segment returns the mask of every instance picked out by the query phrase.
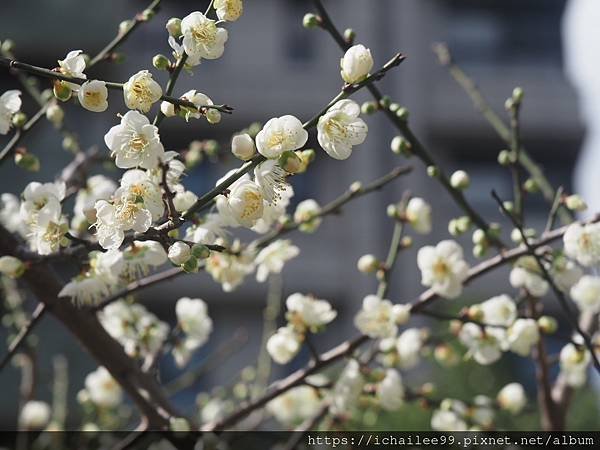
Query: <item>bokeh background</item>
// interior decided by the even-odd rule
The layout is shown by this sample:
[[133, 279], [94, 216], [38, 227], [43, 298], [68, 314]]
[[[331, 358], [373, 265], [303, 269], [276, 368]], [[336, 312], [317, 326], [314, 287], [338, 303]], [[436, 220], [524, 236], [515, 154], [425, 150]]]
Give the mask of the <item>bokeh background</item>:
[[[409, 58], [380, 83], [383, 91], [410, 110], [411, 127], [449, 171], [459, 168], [469, 171], [473, 183], [466, 196], [490, 221], [503, 221], [489, 195], [491, 187], [507, 198], [511, 191], [511, 176], [495, 162], [498, 153], [505, 146], [432, 54], [431, 45], [441, 40], [448, 43], [457, 61], [474, 77], [492, 105], [503, 115], [503, 102], [518, 84], [526, 94], [522, 115], [522, 138], [529, 152], [542, 163], [549, 179], [570, 189], [572, 168], [584, 134], [577, 99], [564, 74], [561, 44], [561, 21], [565, 0], [329, 0], [324, 1], [339, 28], [353, 27], [358, 41], [370, 47], [378, 67], [400, 50]], [[216, 139], [226, 155], [231, 134], [255, 122], [290, 113], [304, 120], [316, 113], [340, 90], [339, 49], [326, 33], [301, 27], [302, 16], [311, 9], [311, 2], [300, 0], [246, 0], [244, 17], [231, 25], [225, 53], [219, 60], [203, 62], [192, 76], [182, 75], [174, 95], [194, 88], [209, 95], [216, 102], [235, 106], [235, 113], [213, 127], [202, 121], [166, 120], [160, 131], [167, 149], [181, 149], [194, 139]], [[356, 272], [355, 261], [368, 251], [384, 258], [393, 225], [384, 212], [388, 204], [399, 200], [405, 188], [433, 203], [435, 231], [429, 236], [415, 238], [415, 246], [400, 257], [389, 297], [394, 301], [409, 301], [421, 291], [415, 260], [416, 248], [448, 237], [447, 221], [460, 214], [444, 191], [428, 178], [419, 161], [412, 161], [416, 172], [378, 193], [351, 203], [340, 216], [327, 218], [315, 235], [293, 235], [294, 242], [301, 247], [301, 255], [287, 265], [280, 284], [284, 297], [298, 290], [331, 300], [341, 317], [316, 343], [321, 351], [356, 333], [351, 323], [364, 295], [374, 291], [376, 280]], [[183, 295], [206, 300], [215, 328], [209, 342], [194, 356], [190, 367], [201, 367], [207, 360], [215, 364], [174, 399], [183, 410], [192, 411], [199, 392], [209, 392], [215, 384], [235, 385], [241, 369], [255, 363], [260, 351], [268, 286], [251, 280], [229, 295], [202, 272], [139, 293], [138, 299], [165, 321], [174, 322], [174, 302]], [[95, 54], [114, 36], [119, 23], [150, 3], [142, 0], [89, 2], [73, 0], [3, 0], [0, 4], [0, 39], [13, 38], [19, 60], [50, 68], [72, 48]], [[339, 195], [355, 180], [369, 181], [406, 162], [389, 152], [389, 143], [396, 133], [382, 116], [366, 117], [370, 130], [367, 141], [347, 161], [334, 161], [321, 152], [308, 174], [293, 178], [295, 193], [292, 206], [305, 198], [315, 198], [323, 204]], [[441, 368], [432, 361], [408, 377], [410, 384], [431, 376], [442, 396], [469, 398], [478, 393], [494, 395], [503, 384], [516, 379], [525, 385], [531, 398], [535, 396], [532, 361], [507, 355], [499, 363], [485, 368], [470, 363], [455, 369]], [[138, 29], [121, 49], [128, 56], [124, 64], [99, 63], [88, 76], [121, 82], [140, 69], [150, 68], [153, 54], [170, 54], [164, 22], [169, 18], [205, 8], [206, 1], [173, 0], [165, 2], [156, 18]], [[68, 360], [71, 398], [83, 385], [83, 377], [96, 365], [54, 320], [46, 317], [38, 332], [38, 398], [50, 400], [53, 355], [64, 354]], [[100, 115], [66, 104], [66, 126], [77, 131], [81, 146], [103, 145], [103, 135], [125, 109], [119, 95], [112, 92], [109, 113]], [[61, 136], [46, 122], [31, 132], [23, 144], [42, 159], [43, 170], [35, 179], [49, 182], [71, 156], [61, 148]], [[370, 410], [356, 426], [401, 429], [428, 428], [428, 414], [409, 406], [398, 414], [382, 417]], [[14, 428], [20, 372], [11, 366], [0, 373], [0, 428]], [[478, 301], [503, 292], [511, 293], [505, 268], [466, 289], [464, 299], [448, 307], [456, 310], [462, 302]], [[225, 158], [221, 164], [204, 163], [187, 176], [186, 185], [197, 192], [208, 189], [235, 161]], [[595, 395], [578, 395], [569, 423], [573, 428], [597, 428]], [[0, 191], [19, 192], [34, 178], [7, 163], [0, 168]], [[549, 208], [538, 195], [527, 199], [526, 209], [531, 227], [544, 223]], [[286, 367], [272, 367], [272, 379], [304, 365], [307, 356], [303, 354]], [[509, 428], [537, 428], [536, 414], [528, 414], [525, 420], [503, 422]], [[170, 357], [160, 366], [164, 381], [173, 380], [179, 373]], [[0, 73], [1, 91], [19, 86], [5, 71]], [[233, 342], [234, 350], [225, 358], [213, 358], [223, 344]], [[77, 426], [78, 406], [74, 401], [69, 411], [69, 422]], [[25, 111], [34, 113], [35, 105], [25, 94]], [[154, 71], [156, 78], [163, 84], [167, 75]], [[559, 342], [550, 342], [551, 350], [560, 350]], [[365, 93], [358, 94], [359, 102], [369, 99]]]

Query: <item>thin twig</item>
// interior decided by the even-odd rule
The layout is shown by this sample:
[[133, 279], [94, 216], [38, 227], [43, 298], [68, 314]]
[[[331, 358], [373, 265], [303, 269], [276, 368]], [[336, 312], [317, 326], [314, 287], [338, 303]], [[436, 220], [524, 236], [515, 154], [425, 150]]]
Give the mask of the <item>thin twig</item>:
[[26, 339], [38, 324], [47, 311], [47, 306], [43, 303], [39, 303], [35, 309], [28, 323], [22, 327], [19, 333], [9, 345], [7, 353], [0, 362], [0, 371], [4, 368], [8, 362], [12, 359]]

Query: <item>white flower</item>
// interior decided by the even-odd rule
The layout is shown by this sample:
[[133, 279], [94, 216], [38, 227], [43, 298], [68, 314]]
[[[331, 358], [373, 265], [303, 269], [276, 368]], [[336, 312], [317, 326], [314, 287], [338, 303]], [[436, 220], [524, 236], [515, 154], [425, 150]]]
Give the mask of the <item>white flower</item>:
[[191, 249], [189, 245], [183, 242], [179, 241], [171, 245], [168, 250], [168, 257], [170, 261], [174, 264], [178, 266], [185, 264], [189, 260], [191, 256]]
[[318, 228], [322, 221], [321, 217], [316, 217], [321, 213], [321, 208], [317, 202], [313, 199], [308, 199], [301, 202], [297, 205], [293, 218], [295, 222], [300, 225], [299, 227], [300, 231], [307, 232], [313, 232]]
[[245, 254], [240, 256], [216, 252], [212, 252], [206, 262], [206, 271], [212, 276], [215, 281], [221, 283], [222, 287], [225, 292], [230, 292], [240, 285], [246, 276], [254, 270], [254, 265], [250, 262]]
[[63, 182], [49, 183], [42, 184], [38, 182], [31, 182], [26, 187], [23, 193], [23, 200], [20, 206], [20, 211], [21, 219], [29, 224], [36, 224], [38, 215], [43, 213], [51, 217], [56, 217], [60, 215], [61, 209], [61, 202], [65, 196], [66, 187]]
[[59, 214], [55, 215], [44, 211], [38, 214], [36, 223], [32, 230], [30, 242], [32, 249], [42, 255], [48, 255], [57, 252], [61, 245], [67, 244], [65, 236], [68, 230], [68, 226], [64, 217]]
[[290, 115], [270, 119], [256, 136], [256, 145], [258, 152], [267, 158], [271, 159], [278, 158], [282, 153], [299, 149], [304, 146], [308, 139], [308, 132], [304, 129], [300, 120], [294, 116]]
[[579, 309], [583, 312], [595, 313], [600, 312], [600, 278], [595, 276], [585, 275], [571, 288], [570, 295], [577, 305]]
[[481, 322], [491, 325], [509, 326], [514, 322], [517, 317], [517, 310], [516, 305], [513, 299], [507, 295], [501, 295], [492, 298], [478, 305], [482, 312], [483, 316]]
[[242, 0], [215, 0], [214, 5], [217, 15], [219, 19], [231, 22], [236, 21], [239, 19], [243, 12], [243, 4]]
[[374, 63], [369, 49], [365, 48], [361, 43], [353, 46], [347, 50], [344, 56], [341, 60], [341, 77], [346, 83], [353, 84], [363, 80], [363, 79], [367, 77]]
[[440, 431], [467, 431], [467, 425], [465, 421], [454, 411], [437, 409], [433, 413], [431, 421], [431, 426], [433, 430]]
[[459, 339], [469, 350], [469, 354], [474, 358], [476, 362], [482, 365], [488, 365], [498, 360], [502, 354], [502, 348], [504, 344], [505, 330], [489, 327], [482, 329], [482, 327], [474, 323], [465, 323], [460, 330]]
[[541, 271], [537, 262], [536, 259], [530, 256], [526, 256], [518, 259], [510, 273], [510, 282], [511, 286], [517, 289], [521, 288], [525, 288], [529, 293], [535, 297], [541, 297], [545, 295], [549, 289], [549, 285], [545, 279], [541, 276]]
[[426, 286], [430, 286], [435, 293], [446, 298], [455, 298], [461, 294], [463, 281], [467, 278], [469, 267], [463, 258], [463, 251], [459, 244], [451, 240], [445, 240], [438, 243], [436, 247], [430, 246], [422, 247], [418, 252], [417, 259], [417, 263], [422, 275], [422, 284]]
[[386, 372], [385, 378], [380, 382], [377, 391], [377, 397], [382, 408], [388, 411], [397, 411], [403, 405], [404, 401], [405, 390], [402, 382], [402, 378], [399, 372], [394, 369], [388, 369]]
[[322, 148], [333, 158], [340, 160], [348, 159], [352, 152], [352, 147], [363, 143], [366, 138], [368, 130], [368, 126], [363, 120], [359, 118], [360, 111], [360, 107], [356, 102], [346, 99], [337, 102], [323, 115], [319, 119], [317, 127], [318, 133], [318, 141]]
[[40, 430], [46, 427], [51, 417], [51, 408], [47, 403], [42, 401], [30, 400], [24, 404], [20, 413], [19, 420], [20, 426], [27, 430]]
[[266, 281], [270, 273], [281, 273], [285, 263], [298, 255], [300, 251], [299, 248], [291, 244], [290, 240], [277, 240], [258, 252], [255, 261], [257, 265], [257, 271], [256, 275], [257, 281], [262, 282]]
[[146, 70], [142, 70], [131, 76], [127, 82], [123, 86], [124, 99], [126, 106], [130, 109], [137, 109], [145, 113], [149, 111], [154, 103], [156, 103], [162, 97], [162, 89], [158, 83], [154, 81], [150, 72]]
[[573, 343], [569, 343], [562, 348], [559, 358], [561, 373], [565, 378], [568, 385], [574, 387], [581, 387], [586, 382], [587, 376], [586, 372], [591, 359], [590, 353], [587, 349], [581, 348], [577, 348]]
[[396, 318], [392, 303], [386, 299], [382, 299], [375, 295], [368, 295], [363, 299], [362, 308], [355, 317], [354, 324], [362, 333], [367, 335], [372, 338], [379, 338], [394, 337], [397, 332]]
[[82, 107], [93, 112], [104, 112], [108, 107], [108, 91], [104, 81], [94, 80], [90, 81], [85, 81], [81, 86], [78, 90], [78, 99]]
[[414, 197], [409, 200], [405, 212], [406, 219], [417, 233], [424, 234], [430, 233], [432, 225], [431, 220], [431, 206], [424, 200], [418, 197]]
[[121, 119], [121, 124], [112, 127], [104, 137], [105, 144], [111, 151], [111, 156], [115, 157], [115, 163], [117, 167], [126, 169], [130, 168], [139, 167], [146, 169], [152, 169], [156, 167], [164, 154], [164, 149], [158, 132], [158, 128], [150, 123], [147, 117], [136, 111], [128, 111]]
[[183, 297], [177, 301], [175, 309], [179, 325], [184, 332], [193, 340], [196, 347], [200, 346], [206, 342], [212, 330], [213, 326], [212, 321], [208, 315], [206, 303], [200, 299], [191, 299], [187, 297]]
[[105, 367], [100, 367], [86, 376], [85, 382], [85, 386], [89, 394], [90, 400], [98, 406], [105, 408], [113, 408], [120, 404], [122, 400], [122, 390], [120, 386]]
[[173, 203], [177, 211], [180, 212], [186, 211], [194, 205], [198, 199], [197, 195], [190, 191], [184, 191], [182, 192], [177, 192], [173, 199]]
[[19, 90], [10, 90], [3, 93], [0, 97], [0, 134], [3, 135], [7, 134], [12, 125], [12, 116], [20, 110], [22, 102], [20, 97], [21, 93]]
[[282, 197], [282, 193], [286, 190], [287, 183], [285, 181], [287, 174], [284, 169], [280, 167], [276, 160], [267, 160], [257, 166], [254, 170], [255, 183], [261, 188], [264, 199], [269, 203], [275, 203]]
[[86, 182], [86, 186], [78, 191], [75, 199], [74, 214], [78, 216], [83, 216], [91, 223], [95, 222], [95, 203], [99, 200], [108, 200], [117, 188], [116, 182], [102, 175], [95, 175], [88, 178]]
[[[193, 110], [187, 107], [183, 107], [186, 112], [186, 121], [191, 117], [192, 118], [198, 119], [203, 115], [198, 110], [205, 107], [214, 105], [213, 101], [206, 95], [195, 90], [191, 90], [182, 95], [182, 99], [189, 101], [195, 105], [197, 109]], [[217, 110], [208, 108], [204, 114], [206, 117], [209, 123], [218, 123], [221, 119], [221, 113]]]
[[313, 387], [302, 385], [289, 390], [269, 402], [266, 408], [279, 422], [285, 425], [291, 425], [300, 423], [305, 420], [313, 418], [317, 414], [322, 403], [322, 401], [317, 392]]
[[498, 392], [497, 399], [498, 403], [502, 409], [509, 411], [513, 414], [517, 414], [522, 411], [527, 402], [526, 394], [522, 385], [518, 383], [514, 382], [506, 385]]
[[525, 319], [521, 318], [516, 320], [508, 330], [507, 335], [509, 345], [511, 351], [522, 356], [527, 356], [530, 354], [532, 346], [536, 344], [541, 339], [537, 322], [533, 319]]
[[216, 201], [217, 208], [219, 212], [225, 220], [233, 221], [232, 224], [244, 226], [250, 228], [262, 217], [264, 205], [262, 191], [258, 185], [246, 176], [239, 179], [230, 186], [228, 195], [219, 196]]
[[[63, 74], [74, 78], [87, 79], [87, 76], [83, 73], [86, 67], [86, 62], [81, 50], [69, 51], [64, 60], [58, 60], [60, 71]], [[74, 90], [78, 89], [79, 85], [74, 83], [66, 82], [65, 84]]]
[[284, 189], [278, 192], [279, 197], [276, 203], [271, 203], [266, 200], [263, 203], [263, 215], [252, 228], [254, 232], [263, 234], [269, 231], [274, 223], [276, 223], [285, 217], [286, 211], [292, 196], [293, 198], [294, 192], [292, 186], [286, 183]]
[[92, 274], [85, 274], [74, 278], [62, 288], [58, 295], [59, 298], [64, 297], [68, 297], [75, 303], [79, 305], [95, 305], [110, 295], [110, 289], [105, 280]]
[[253, 139], [246, 133], [233, 136], [231, 144], [231, 150], [234, 156], [244, 161], [246, 161], [252, 158], [256, 152], [256, 148]]
[[25, 267], [22, 261], [15, 257], [11, 256], [0, 256], [0, 273], [7, 276], [11, 278], [16, 278], [20, 276], [24, 271]]
[[162, 101], [160, 105], [160, 109], [164, 116], [167, 117], [173, 117], [176, 115], [175, 106], [173, 103], [166, 101]]
[[26, 234], [26, 226], [23, 221], [20, 211], [20, 201], [15, 195], [7, 193], [0, 194], [0, 223], [9, 231], [13, 233], [18, 233], [24, 237]]
[[331, 403], [330, 410], [332, 414], [336, 415], [345, 414], [349, 414], [357, 403], [362, 392], [365, 381], [360, 371], [360, 364], [352, 358], [347, 364], [340, 375], [331, 392]]
[[302, 337], [290, 327], [281, 327], [267, 340], [266, 347], [269, 354], [276, 363], [281, 364], [286, 364], [297, 354], [300, 349], [300, 344]]
[[141, 277], [147, 275], [149, 267], [157, 267], [162, 265], [167, 261], [168, 257], [162, 245], [154, 241], [134, 241], [132, 245], [128, 247], [121, 253], [124, 265], [123, 273], [128, 279], [133, 280]]
[[564, 247], [566, 255], [576, 260], [580, 264], [587, 267], [592, 266], [600, 262], [600, 223], [582, 225], [578, 223], [574, 223], [568, 227], [563, 237]]
[[578, 281], [583, 276], [583, 272], [577, 264], [563, 256], [558, 256], [553, 259], [551, 266], [549, 268], [550, 273], [557, 287], [563, 291], [568, 292]]
[[193, 62], [199, 62], [201, 58], [208, 59], [215, 59], [221, 57], [224, 51], [224, 45], [228, 38], [228, 33], [226, 29], [217, 27], [216, 22], [208, 18], [200, 12], [193, 12], [182, 19], [181, 26], [181, 31], [183, 35], [183, 48], [186, 54], [191, 58]]
[[337, 315], [337, 313], [328, 301], [314, 298], [314, 297], [298, 293], [294, 293], [287, 298], [286, 305], [288, 312], [286, 315], [289, 323], [298, 331], [303, 332], [306, 328], [314, 330], [333, 321]]
[[196, 243], [213, 244], [219, 239], [225, 237], [225, 232], [223, 228], [225, 224], [222, 219], [222, 217], [218, 214], [211, 213], [206, 215], [201, 222], [193, 225], [186, 230], [185, 239]]
[[483, 395], [478, 395], [474, 397], [473, 405], [468, 412], [469, 416], [474, 423], [487, 429], [492, 426], [495, 414], [494, 408], [494, 404], [491, 398]]
[[409, 328], [400, 334], [395, 343], [397, 353], [399, 360], [399, 368], [408, 369], [415, 367], [420, 361], [420, 353], [424, 343], [426, 335], [422, 330], [415, 328]]

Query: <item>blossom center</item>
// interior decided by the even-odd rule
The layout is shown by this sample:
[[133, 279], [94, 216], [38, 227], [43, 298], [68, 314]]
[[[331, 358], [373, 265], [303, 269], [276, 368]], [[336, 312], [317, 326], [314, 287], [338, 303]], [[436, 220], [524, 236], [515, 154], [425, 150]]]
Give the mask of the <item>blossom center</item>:
[[255, 216], [260, 209], [262, 205], [262, 197], [258, 192], [248, 191], [243, 194], [244, 200], [244, 208], [241, 215], [242, 218], [251, 218]]
[[194, 40], [200, 43], [205, 45], [209, 45], [213, 44], [216, 40], [217, 28], [213, 21], [207, 21], [196, 26], [192, 28], [191, 32]]
[[438, 279], [443, 279], [449, 276], [451, 272], [450, 268], [444, 260], [439, 259], [436, 262], [433, 266], [433, 270], [434, 276]]

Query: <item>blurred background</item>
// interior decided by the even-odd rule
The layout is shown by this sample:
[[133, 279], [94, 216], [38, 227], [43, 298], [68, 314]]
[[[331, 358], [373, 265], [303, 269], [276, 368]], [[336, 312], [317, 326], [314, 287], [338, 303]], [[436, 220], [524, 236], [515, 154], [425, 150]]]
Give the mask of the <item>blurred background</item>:
[[[378, 68], [399, 50], [407, 55], [407, 60], [380, 83], [382, 90], [409, 110], [412, 128], [450, 173], [459, 167], [469, 172], [472, 184], [466, 196], [489, 221], [503, 222], [489, 194], [493, 187], [506, 199], [511, 195], [511, 177], [496, 163], [497, 153], [506, 147], [437, 60], [430, 47], [437, 41], [447, 42], [458, 63], [474, 78], [494, 108], [504, 117], [503, 103], [515, 86], [523, 86], [522, 138], [530, 154], [542, 163], [548, 178], [570, 190], [572, 169], [584, 135], [575, 92], [566, 79], [561, 48], [561, 19], [566, 4], [565, 0], [326, 0], [325, 4], [339, 28], [353, 27], [358, 41], [371, 49]], [[340, 91], [339, 49], [326, 33], [302, 28], [302, 15], [312, 10], [311, 2], [300, 0], [246, 0], [243, 18], [227, 26], [230, 35], [222, 59], [203, 62], [192, 76], [180, 76], [174, 95], [196, 88], [218, 102], [236, 107], [233, 116], [225, 116], [217, 127], [203, 121], [166, 120], [160, 131], [166, 149], [180, 149], [197, 139], [216, 139], [226, 156], [231, 135], [251, 123], [290, 113], [306, 121]], [[447, 221], [460, 215], [448, 195], [426, 176], [423, 165], [411, 159], [416, 171], [377, 194], [352, 202], [340, 216], [327, 218], [315, 235], [292, 235], [302, 253], [284, 269], [281, 287], [284, 299], [295, 291], [309, 292], [331, 301], [341, 317], [319, 339], [316, 346], [322, 351], [356, 333], [351, 322], [365, 295], [374, 292], [376, 280], [356, 272], [356, 260], [366, 252], [385, 257], [393, 225], [384, 212], [388, 204], [399, 201], [404, 189], [433, 203], [434, 232], [425, 238], [415, 237], [414, 248], [405, 252], [398, 262], [389, 297], [395, 302], [409, 301], [422, 291], [414, 257], [419, 246], [448, 238]], [[137, 298], [165, 321], [174, 322], [174, 302], [181, 296], [203, 298], [216, 327], [209, 341], [194, 357], [190, 366], [199, 367], [235, 335], [234, 350], [221, 359], [191, 387], [174, 397], [184, 411], [192, 410], [199, 392], [209, 392], [214, 384], [234, 385], [241, 369], [255, 362], [260, 351], [267, 285], [249, 281], [228, 295], [206, 274], [199, 273], [141, 292]], [[38, 66], [53, 67], [73, 48], [94, 55], [114, 36], [119, 22], [143, 10], [148, 0], [89, 2], [70, 0], [3, 0], [0, 5], [0, 40], [14, 39], [18, 59]], [[346, 161], [334, 161], [320, 151], [309, 173], [291, 180], [296, 193], [291, 208], [302, 199], [316, 198], [322, 205], [340, 195], [354, 180], [369, 181], [408, 161], [392, 154], [389, 145], [395, 133], [384, 117], [376, 115], [365, 118], [371, 130], [366, 142]], [[494, 395], [507, 381], [521, 381], [534, 399], [533, 367], [529, 360], [507, 355], [498, 364], [485, 368], [470, 364], [454, 369], [442, 369], [434, 363], [423, 365], [414, 378], [432, 377], [441, 395], [465, 399], [479, 393]], [[100, 63], [87, 76], [122, 82], [138, 70], [149, 68], [155, 53], [170, 54], [164, 22], [172, 16], [182, 17], [194, 10], [204, 10], [206, 1], [173, 0], [165, 2], [156, 18], [140, 27], [121, 49], [127, 56], [124, 64]], [[71, 398], [83, 385], [83, 376], [96, 366], [56, 321], [47, 317], [38, 332], [38, 398], [50, 399], [53, 354], [62, 353], [68, 358]], [[34, 178], [6, 163], [0, 169], [0, 191], [18, 193], [32, 180], [50, 181], [71, 156], [61, 148], [61, 137], [48, 122], [41, 124], [22, 143], [42, 160], [43, 171]], [[66, 126], [76, 131], [84, 149], [97, 144], [104, 150], [103, 135], [117, 121], [116, 114], [125, 110], [119, 94], [112, 92], [109, 113], [100, 115], [66, 104]], [[0, 428], [14, 427], [19, 371], [11, 366], [0, 373]], [[384, 418], [368, 411], [361, 427], [418, 429], [428, 427], [428, 414], [404, 412]], [[480, 301], [503, 292], [510, 293], [507, 268], [490, 275], [466, 290], [463, 302]], [[186, 185], [198, 193], [207, 190], [234, 162], [230, 158], [223, 164], [204, 163], [187, 176]], [[580, 396], [569, 422], [575, 428], [593, 428], [593, 397]], [[539, 195], [527, 198], [528, 226], [541, 226], [549, 210]], [[285, 367], [272, 367], [272, 379], [304, 365], [308, 355], [302, 355]], [[164, 381], [175, 379], [179, 371], [168, 357], [161, 366]], [[537, 428], [535, 414], [524, 421], [504, 424], [510, 428]], [[19, 86], [5, 71], [0, 72], [1, 91]], [[24, 94], [24, 111], [35, 113], [34, 103]], [[77, 405], [70, 409], [70, 421], [77, 426]], [[164, 85], [166, 73], [153, 70], [156, 79]], [[462, 241], [470, 253], [470, 232]], [[356, 101], [369, 100], [367, 93], [358, 93]], [[558, 351], [561, 344], [550, 342], [551, 350]], [[449, 307], [458, 310], [461, 301]]]

